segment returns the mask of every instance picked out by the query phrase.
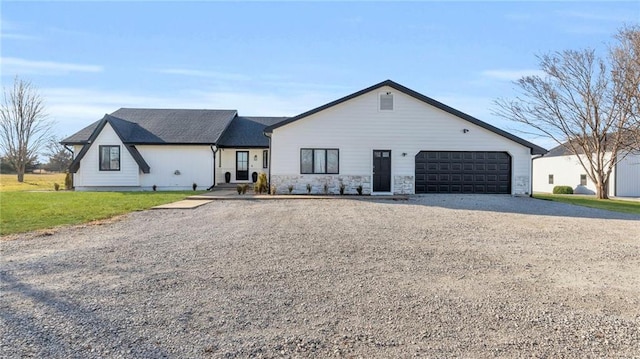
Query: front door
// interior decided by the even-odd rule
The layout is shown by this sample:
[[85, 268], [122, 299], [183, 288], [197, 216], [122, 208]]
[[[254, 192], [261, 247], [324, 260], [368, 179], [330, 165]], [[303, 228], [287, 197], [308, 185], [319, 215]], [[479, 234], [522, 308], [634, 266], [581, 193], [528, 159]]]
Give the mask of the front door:
[[391, 192], [391, 150], [373, 150], [373, 192]]
[[236, 151], [236, 181], [249, 180], [249, 170], [248, 166], [249, 160], [249, 151]]

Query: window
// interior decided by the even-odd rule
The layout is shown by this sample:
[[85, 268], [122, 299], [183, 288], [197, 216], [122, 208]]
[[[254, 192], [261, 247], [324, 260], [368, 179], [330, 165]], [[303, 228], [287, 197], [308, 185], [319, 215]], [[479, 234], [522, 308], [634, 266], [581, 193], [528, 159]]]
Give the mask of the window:
[[580, 177], [580, 185], [582, 186], [586, 186], [587, 184], [587, 175], [585, 174], [581, 174]]
[[548, 184], [554, 184], [554, 176], [553, 174], [549, 174], [548, 177]]
[[268, 168], [268, 150], [263, 150], [263, 168]]
[[302, 174], [339, 174], [339, 149], [301, 149], [300, 166], [300, 170]]
[[112, 146], [99, 146], [99, 161], [100, 171], [120, 171], [120, 146]]

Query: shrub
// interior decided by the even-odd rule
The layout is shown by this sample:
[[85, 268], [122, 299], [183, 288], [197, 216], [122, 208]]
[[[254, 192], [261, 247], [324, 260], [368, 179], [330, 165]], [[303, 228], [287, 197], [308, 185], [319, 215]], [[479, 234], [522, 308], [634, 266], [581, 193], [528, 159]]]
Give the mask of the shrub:
[[308, 195], [309, 194], [311, 193], [312, 188], [311, 184], [307, 184], [306, 187]]
[[152, 185], [152, 189], [154, 192], [157, 191], [157, 185], [153, 184], [155, 185]]
[[340, 195], [344, 195], [345, 187], [345, 186], [342, 182], [339, 187], [339, 189]]
[[267, 177], [266, 173], [262, 172], [258, 175], [258, 178], [254, 186], [254, 192], [261, 194], [264, 193], [268, 193], [269, 189], [268, 183], [267, 181]]
[[239, 195], [241, 195], [243, 191], [243, 185], [238, 184], [236, 187], [236, 189]]
[[194, 183], [192, 185], [193, 191], [196, 191], [197, 185], [198, 184]]
[[568, 186], [555, 186], [553, 189], [553, 194], [573, 194], [573, 190], [572, 187]]
[[358, 185], [356, 189], [358, 194], [358, 195], [362, 195], [363, 188], [362, 185]]
[[277, 189], [275, 185], [272, 185], [270, 189], [271, 190], [270, 193], [272, 195], [276, 195]]
[[289, 194], [291, 194], [293, 190], [294, 186], [293, 185], [289, 185], [288, 188]]
[[246, 192], [249, 186], [248, 184], [243, 184], [241, 188], [241, 191], [243, 195], [247, 193]]
[[60, 189], [60, 185], [58, 183], [54, 183], [54, 189], [55, 191], [59, 191]]
[[71, 173], [67, 171], [65, 175], [65, 189], [68, 190], [72, 190], [73, 188], [73, 177]]

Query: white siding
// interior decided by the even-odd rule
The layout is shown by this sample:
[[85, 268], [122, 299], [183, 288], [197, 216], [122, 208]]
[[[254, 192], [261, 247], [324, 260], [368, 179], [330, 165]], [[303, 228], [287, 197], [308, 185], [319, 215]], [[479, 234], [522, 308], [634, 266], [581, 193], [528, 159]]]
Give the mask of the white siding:
[[[268, 168], [263, 168], [263, 149], [241, 149], [226, 148], [218, 150], [216, 174], [216, 182], [220, 184], [225, 182], [225, 172], [230, 172], [231, 176], [230, 183], [247, 183], [252, 182], [251, 176], [253, 172], [260, 174], [261, 172], [268, 173]], [[236, 151], [249, 151], [249, 181], [236, 181]]]
[[[274, 130], [272, 136], [272, 176], [300, 176], [300, 148], [339, 148], [340, 176], [372, 176], [372, 149], [392, 150], [392, 182], [401, 177], [415, 175], [415, 155], [420, 151], [426, 150], [459, 151], [506, 151], [512, 156], [512, 193], [517, 194], [530, 193], [531, 149], [517, 143], [402, 93], [390, 87], [382, 87], [338, 105]], [[394, 111], [378, 111], [378, 95], [387, 92], [394, 93]], [[303, 175], [311, 179], [315, 176], [328, 177], [325, 175]], [[470, 129], [466, 134], [462, 129]], [[393, 182], [391, 188], [397, 188]]]
[[[138, 165], [123, 144], [111, 126], [107, 123], [87, 152], [81, 161], [78, 171], [74, 176], [74, 186], [79, 190], [86, 189], [86, 187], [126, 187], [139, 186], [139, 169]], [[120, 146], [120, 171], [99, 171], [99, 145], [116, 145]], [[82, 146], [75, 146], [76, 154]]]
[[[580, 186], [580, 175], [588, 173], [580, 164], [576, 155], [566, 156], [540, 157], [533, 160], [533, 192], [552, 193], [554, 186], [571, 186], [576, 194], [595, 194], [597, 190], [595, 183], [587, 176], [587, 186]], [[612, 172], [610, 180], [609, 195], [614, 195], [615, 172]], [[549, 175], [553, 175], [554, 179], [553, 184], [549, 184]]]
[[191, 190], [193, 183], [197, 184], [199, 190], [203, 190], [209, 188], [213, 183], [213, 152], [209, 146], [187, 145], [137, 145], [136, 147], [150, 167], [150, 173], [146, 174], [140, 172], [140, 185], [146, 190], [156, 185], [158, 190]]
[[616, 196], [626, 197], [640, 197], [640, 154], [631, 154], [623, 159], [617, 166], [616, 177], [617, 177], [616, 184]]

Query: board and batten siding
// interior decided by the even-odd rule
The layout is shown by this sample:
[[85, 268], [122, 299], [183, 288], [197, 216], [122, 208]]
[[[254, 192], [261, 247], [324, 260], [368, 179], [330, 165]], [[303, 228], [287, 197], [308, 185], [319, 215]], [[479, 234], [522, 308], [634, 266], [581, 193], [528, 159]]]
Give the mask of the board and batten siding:
[[[416, 99], [392, 88], [385, 86], [273, 130], [272, 137], [272, 159], [271, 180], [281, 194], [290, 185], [294, 185], [296, 192], [304, 191], [304, 183], [310, 183], [315, 187], [326, 181], [335, 193], [336, 179], [348, 182], [347, 193], [354, 193], [352, 187], [362, 182], [365, 193], [369, 193], [372, 173], [372, 150], [391, 150], [392, 164], [392, 193], [415, 193], [415, 156], [421, 151], [505, 151], [512, 157], [512, 194], [530, 194], [531, 152], [529, 148]], [[339, 175], [300, 175], [300, 148], [339, 148]], [[393, 111], [379, 111], [379, 95], [388, 92], [393, 93]]]
[[[597, 190], [595, 183], [588, 177], [587, 172], [582, 166], [575, 155], [540, 157], [533, 160], [533, 192], [552, 193], [555, 186], [570, 186], [576, 194], [595, 194]], [[580, 185], [580, 175], [587, 175], [587, 182], [586, 186]], [[614, 170], [611, 174], [609, 183], [612, 184], [616, 183], [616, 175]], [[614, 186], [610, 185], [608, 191], [609, 196], [613, 196], [615, 192]], [[549, 175], [553, 175], [553, 183], [549, 184]]]
[[618, 163], [615, 173], [616, 175], [616, 188], [615, 195], [623, 197], [640, 197], [640, 153], [630, 154]]
[[[78, 171], [74, 175], [74, 187], [78, 190], [89, 190], [98, 187], [135, 187], [139, 186], [139, 166], [124, 146], [120, 139], [108, 122], [91, 145], [88, 151], [82, 159]], [[99, 147], [102, 145], [115, 145], [120, 146], [120, 171], [100, 171], [99, 166]], [[74, 146], [74, 152], [77, 156], [83, 146]]]
[[140, 172], [140, 184], [143, 189], [149, 189], [155, 184], [158, 190], [191, 190], [194, 182], [199, 190], [203, 190], [209, 188], [213, 183], [213, 152], [209, 146], [203, 145], [136, 145], [137, 149], [150, 167], [150, 173], [147, 174]]

